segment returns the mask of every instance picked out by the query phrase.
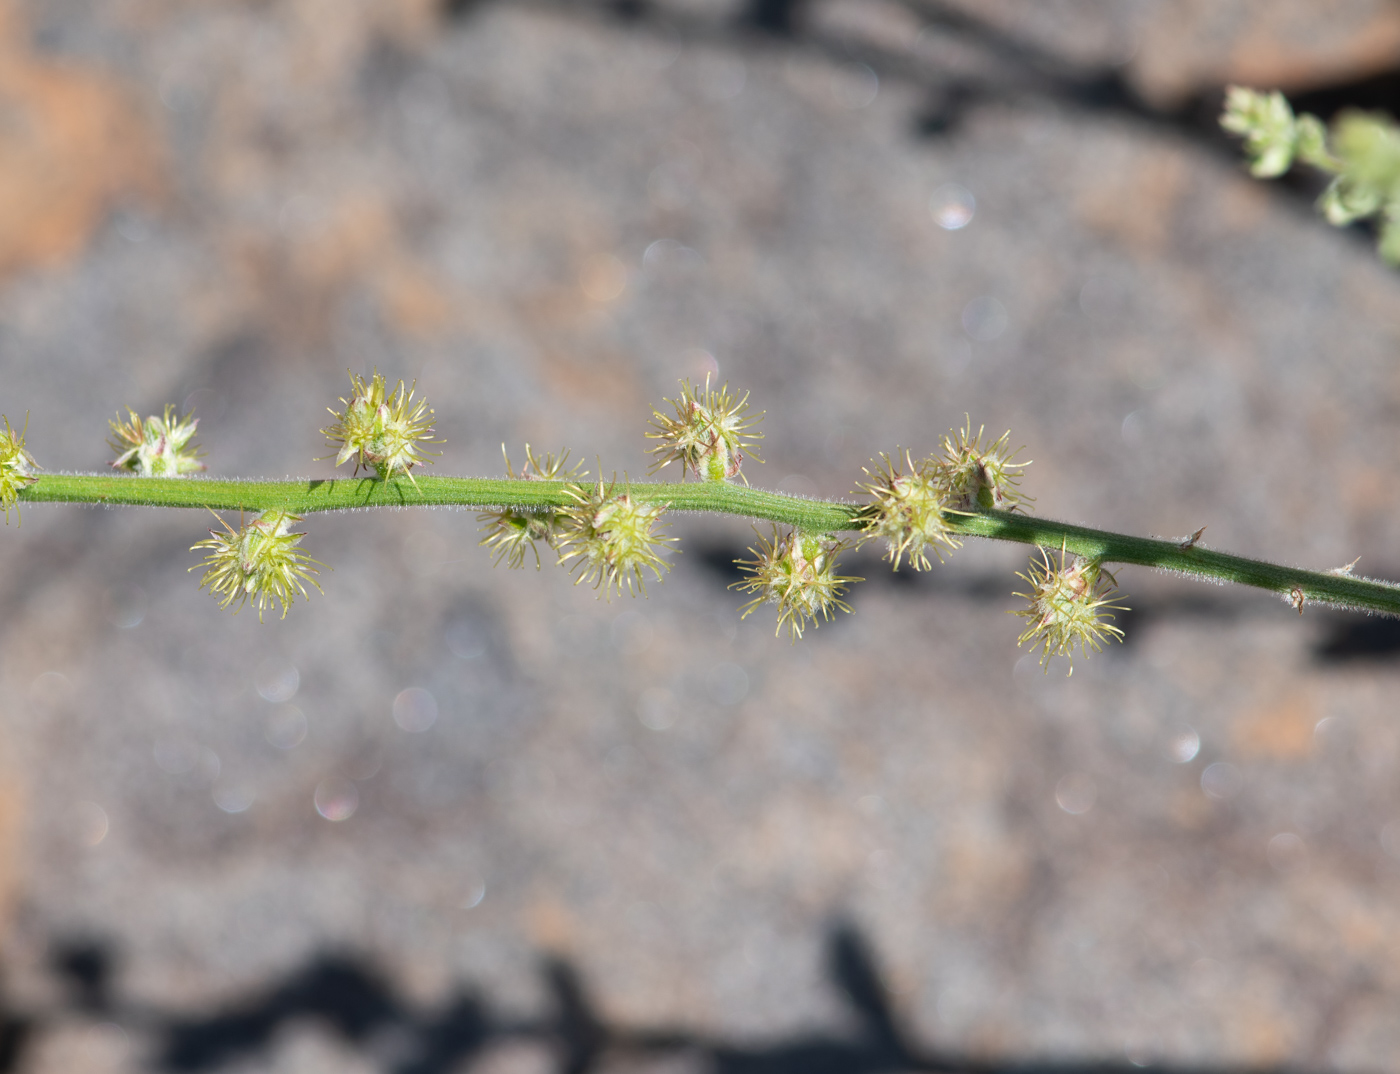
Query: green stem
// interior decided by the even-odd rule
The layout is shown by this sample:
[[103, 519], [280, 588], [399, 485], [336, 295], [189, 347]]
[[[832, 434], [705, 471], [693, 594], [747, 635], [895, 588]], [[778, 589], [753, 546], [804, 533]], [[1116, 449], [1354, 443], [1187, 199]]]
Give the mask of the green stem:
[[[430, 476], [409, 479], [306, 479], [267, 481], [54, 474], [42, 476], [18, 494], [22, 503], [54, 502], [257, 511], [277, 509], [297, 514], [382, 506], [422, 506], [505, 507], [541, 510], [572, 505], [567, 482]], [[1218, 582], [1230, 582], [1261, 588], [1287, 597], [1400, 617], [1400, 585], [1337, 574], [1305, 571], [1170, 541], [1135, 537], [1008, 512], [986, 511], [946, 516], [952, 529], [963, 534], [1064, 550], [1108, 564], [1120, 563], [1147, 566]], [[809, 499], [721, 483], [627, 483], [634, 500], [666, 503], [670, 510], [730, 514], [785, 524], [811, 532], [833, 532], [859, 529], [859, 504]]]
[[1080, 556], [1109, 564], [1119, 563], [1146, 566], [1220, 583], [1229, 582], [1265, 589], [1294, 600], [1301, 594], [1303, 602], [1327, 603], [1354, 610], [1400, 617], [1400, 585], [1334, 573], [1308, 571], [1215, 551], [1197, 545], [1188, 547], [1182, 542], [1131, 536], [1007, 512], [989, 511], [949, 520], [960, 533], [1037, 545], [1053, 550], [1062, 548]]

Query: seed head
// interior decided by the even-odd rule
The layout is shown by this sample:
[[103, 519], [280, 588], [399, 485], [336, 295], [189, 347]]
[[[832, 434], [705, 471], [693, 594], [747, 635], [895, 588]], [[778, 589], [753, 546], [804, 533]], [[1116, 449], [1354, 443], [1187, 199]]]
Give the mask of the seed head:
[[1009, 431], [985, 447], [980, 444], [985, 427], [980, 427], [976, 436], [971, 434], [969, 418], [962, 429], [943, 438], [944, 457], [942, 464], [951, 507], [958, 510], [1013, 510], [1029, 499], [1015, 489], [1029, 462], [1018, 462], [1014, 457], [1021, 449], [1009, 450]]
[[235, 532], [224, 522], [225, 533], [210, 530], [211, 538], [192, 545], [191, 550], [210, 549], [209, 555], [192, 570], [205, 568], [200, 588], [207, 586], [225, 608], [235, 604], [235, 613], [250, 599], [256, 602], [260, 621], [267, 604], [281, 604], [283, 619], [297, 592], [307, 598], [306, 582], [321, 590], [312, 575], [319, 573], [314, 566], [325, 566], [296, 548], [304, 534], [290, 532], [292, 526], [301, 521], [301, 517], [278, 510], [268, 510]]
[[1032, 652], [1038, 644], [1042, 646], [1041, 665], [1047, 672], [1050, 658], [1057, 655], [1073, 656], [1074, 645], [1079, 645], [1081, 654], [1087, 657], [1089, 650], [1100, 651], [1105, 640], [1122, 640], [1123, 630], [1105, 621], [1114, 618], [1112, 612], [1129, 610], [1121, 603], [1122, 595], [1116, 592], [1116, 579], [1095, 560], [1069, 555], [1062, 549], [1057, 569], [1044, 548], [1040, 548], [1042, 562], [1031, 561], [1028, 574], [1017, 574], [1030, 584], [1031, 592], [1013, 594], [1030, 600], [1030, 607], [1013, 613], [1029, 619], [1029, 624], [1018, 638], [1018, 645], [1029, 643]]
[[620, 592], [625, 588], [633, 596], [639, 588], [645, 594], [643, 568], [650, 569], [659, 580], [667, 566], [658, 551], [677, 539], [655, 533], [659, 517], [668, 505], [637, 503], [627, 491], [616, 492], [616, 481], [606, 483], [600, 479], [596, 486], [586, 491], [579, 485], [570, 486], [567, 490], [576, 504], [559, 510], [555, 542], [561, 564], [576, 558], [577, 584], [590, 580], [609, 600], [614, 587]]
[[711, 389], [707, 375], [704, 387], [698, 390], [687, 380], [681, 381], [682, 392], [679, 398], [664, 400], [674, 406], [675, 418], [654, 409], [652, 423], [656, 431], [647, 433], [647, 437], [661, 442], [648, 452], [657, 456], [649, 472], [656, 472], [677, 460], [698, 478], [707, 481], [722, 481], [740, 475], [745, 451], [756, 461], [763, 462], [753, 453], [754, 443], [764, 435], [747, 431], [763, 419], [763, 413], [753, 416], [747, 414], [748, 392], [737, 399], [729, 393], [727, 384], [718, 389]]
[[[552, 509], [530, 510], [519, 508], [504, 508], [479, 514], [478, 519], [487, 535], [478, 543], [491, 549], [494, 565], [505, 559], [509, 568], [522, 568], [526, 551], [533, 553], [538, 570], [541, 562], [536, 542], [541, 541], [553, 548], [560, 519], [559, 512]], [[586, 474], [579, 465], [567, 465], [568, 451], [564, 450], [558, 455], [546, 454], [542, 460], [535, 459], [527, 442], [525, 449], [527, 461], [519, 474], [515, 472], [502, 444], [508, 476], [515, 480], [573, 480]]]
[[814, 535], [793, 531], [782, 537], [774, 526], [770, 540], [756, 535], [761, 550], [749, 549], [755, 560], [736, 560], [737, 566], [753, 576], [729, 587], [758, 595], [742, 608], [742, 619], [761, 605], [771, 603], [778, 605], [777, 634], [786, 625], [794, 642], [809, 624], [819, 627], [818, 618], [829, 621], [835, 608], [848, 613], [853, 609], [840, 598], [849, 584], [864, 579], [836, 574], [836, 556], [846, 546], [823, 535]]
[[394, 390], [388, 389], [386, 379], [375, 370], [368, 382], [352, 372], [352, 398], [340, 400], [346, 409], [342, 412], [327, 408], [337, 421], [322, 431], [331, 446], [339, 446], [334, 463], [338, 466], [355, 457], [357, 474], [361, 467], [374, 471], [381, 481], [400, 473], [413, 481], [412, 468], [427, 461], [426, 455], [439, 453], [424, 452], [420, 445], [443, 442], [433, 437], [433, 413], [424, 399], [414, 400], [414, 386], [406, 386], [401, 379]]
[[0, 508], [4, 509], [7, 525], [10, 509], [14, 507], [19, 518], [17, 502], [19, 491], [38, 480], [33, 471], [40, 468], [24, 446], [27, 429], [27, 419], [24, 427], [17, 434], [11, 427], [7, 418], [3, 418], [4, 432], [0, 434]]
[[925, 550], [931, 546], [941, 562], [943, 548], [951, 550], [960, 547], [961, 542], [949, 526], [943, 512], [950, 509], [945, 472], [939, 460], [925, 459], [916, 463], [906, 450], [901, 471], [896, 456], [881, 454], [875, 470], [863, 468], [871, 480], [859, 485], [858, 490], [872, 495], [873, 501], [862, 508], [856, 519], [864, 525], [860, 543], [875, 539], [886, 541], [886, 556], [897, 571], [906, 553], [915, 570], [927, 570], [931, 566]]
[[108, 444], [119, 455], [110, 463], [113, 468], [126, 470], [144, 477], [181, 476], [207, 468], [199, 460], [204, 451], [191, 443], [199, 421], [191, 413], [177, 419], [174, 405], [166, 404], [163, 416], [150, 416], [143, 420], [133, 409], [127, 408], [128, 419], [109, 421], [111, 433]]

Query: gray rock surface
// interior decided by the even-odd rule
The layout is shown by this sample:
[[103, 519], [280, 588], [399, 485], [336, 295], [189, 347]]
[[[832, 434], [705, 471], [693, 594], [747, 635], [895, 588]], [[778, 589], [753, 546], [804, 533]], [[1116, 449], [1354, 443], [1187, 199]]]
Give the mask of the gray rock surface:
[[[752, 534], [742, 523], [677, 517], [682, 552], [646, 600], [599, 601], [561, 570], [492, 571], [470, 512], [409, 511], [310, 518], [306, 548], [335, 571], [283, 620], [221, 613], [188, 572], [209, 519], [194, 514], [34, 505], [0, 537], [0, 974], [17, 1070], [465, 1070], [754, 1071], [911, 1069], [947, 1058], [1391, 1071], [1400, 1047], [1400, 676], [1395, 635], [1370, 621], [1293, 611], [1272, 599], [1126, 569], [1128, 644], [1048, 676], [1014, 644], [1021, 547], [970, 544], [926, 576], [892, 575], [871, 551], [850, 556], [855, 612], [792, 645], [724, 586]], [[877, 4], [811, 5], [792, 37], [742, 29], [734, 5], [469, 5], [452, 19], [424, 1], [290, 0], [238, 5], [48, 1], [0, 9], [0, 402], [50, 470], [98, 470], [116, 408], [195, 405], [213, 475], [330, 474], [320, 429], [353, 368], [415, 379], [437, 411], [442, 473], [497, 474], [500, 446], [568, 447], [608, 471], [644, 472], [647, 418], [680, 379], [717, 371], [768, 413], [758, 485], [842, 497], [879, 450], [928, 450], [966, 415], [1029, 446], [1028, 490], [1042, 514], [1139, 533], [1189, 534], [1235, 552], [1400, 578], [1400, 281], [1358, 236], [1327, 229], [1302, 201], [1256, 183], [1201, 129], [1077, 104], [971, 33]], [[1322, 70], [1395, 9], [1344, 4], [1314, 37], [1253, 4], [1189, 5], [1167, 35], [1159, 5], [1062, 4], [1054, 21], [995, 4], [994, 23], [1070, 68], [1111, 61], [1156, 101], [1235, 69]], [[1006, 91], [930, 134], [918, 126], [948, 80], [1005, 77]], [[968, 225], [945, 230], [962, 193], [976, 198]], [[1183, 37], [1204, 60], [1182, 75]]]

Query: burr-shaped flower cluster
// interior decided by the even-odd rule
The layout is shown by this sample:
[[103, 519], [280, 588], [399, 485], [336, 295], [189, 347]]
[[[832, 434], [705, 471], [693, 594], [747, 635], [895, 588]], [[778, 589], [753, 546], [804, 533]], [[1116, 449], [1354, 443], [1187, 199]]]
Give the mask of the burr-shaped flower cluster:
[[794, 530], [781, 537], [775, 526], [770, 539], [758, 536], [759, 549], [748, 549], [755, 559], [735, 561], [741, 569], [753, 576], [730, 587], [757, 595], [743, 607], [741, 619], [763, 604], [775, 604], [778, 611], [777, 634], [786, 624], [793, 640], [800, 638], [807, 625], [820, 626], [818, 619], [829, 621], [834, 610], [851, 612], [851, 606], [840, 598], [849, 584], [863, 579], [838, 574], [836, 557], [844, 545], [826, 535], [809, 534]]
[[1030, 592], [1014, 594], [1030, 600], [1029, 607], [1014, 613], [1028, 619], [1028, 625], [1018, 639], [1018, 644], [1029, 643], [1032, 651], [1040, 645], [1042, 667], [1048, 669], [1049, 658], [1059, 655], [1072, 656], [1076, 644], [1086, 657], [1089, 650], [1100, 651], [1105, 640], [1122, 640], [1123, 631], [1111, 623], [1114, 611], [1127, 611], [1116, 591], [1116, 578], [1097, 561], [1067, 554], [1062, 548], [1057, 567], [1042, 547], [1040, 563], [1032, 559], [1028, 574], [1017, 574], [1030, 586]]
[[663, 503], [644, 503], [637, 500], [625, 489], [618, 491], [616, 481], [607, 483], [600, 478], [596, 485], [586, 490], [574, 484], [565, 488], [575, 503], [561, 510], [556, 544], [561, 565], [574, 560], [578, 576], [575, 584], [590, 581], [609, 596], [615, 587], [619, 593], [625, 588], [631, 594], [645, 590], [644, 569], [650, 569], [658, 580], [667, 566], [659, 553], [677, 539], [657, 532], [659, 518], [667, 506]]
[[4, 509], [7, 525], [11, 508], [15, 508], [18, 516], [17, 500], [19, 491], [37, 480], [35, 470], [39, 468], [36, 462], [25, 448], [25, 429], [15, 432], [5, 417], [4, 422], [4, 432], [0, 434], [0, 508]]
[[208, 587], [225, 609], [232, 604], [237, 612], [250, 599], [257, 605], [260, 622], [265, 608], [271, 604], [280, 605], [283, 618], [298, 592], [303, 598], [308, 596], [306, 583], [320, 588], [314, 577], [320, 564], [297, 548], [304, 534], [292, 532], [292, 527], [303, 520], [299, 516], [278, 510], [268, 510], [236, 531], [225, 524], [225, 532], [212, 531], [209, 539], [195, 543], [190, 550], [208, 549], [209, 553], [195, 569], [204, 568], [200, 588]]
[[198, 421], [190, 414], [177, 419], [175, 406], [167, 405], [162, 416], [153, 415], [143, 419], [129, 407], [127, 421], [109, 420], [111, 435], [108, 445], [119, 454], [111, 463], [113, 468], [126, 470], [144, 477], [174, 477], [204, 470], [205, 466], [199, 461], [204, 452], [191, 442], [196, 432]]
[[354, 458], [357, 472], [362, 468], [372, 471], [382, 480], [401, 474], [413, 481], [412, 468], [427, 461], [422, 445], [441, 442], [433, 438], [433, 413], [424, 399], [414, 399], [414, 386], [406, 386], [402, 379], [391, 391], [384, 376], [375, 371], [368, 381], [352, 372], [352, 397], [342, 398], [343, 412], [327, 408], [336, 421], [322, 431], [331, 446], [338, 447], [334, 464], [338, 466]]
[[[554, 549], [563, 517], [559, 510], [545, 507], [535, 509], [508, 507], [479, 514], [478, 519], [487, 535], [478, 543], [492, 551], [494, 565], [505, 559], [510, 569], [522, 568], [527, 553], [533, 554], [537, 569], [542, 566], [537, 542]], [[536, 459], [528, 442], [525, 446], [526, 461], [517, 475], [502, 444], [507, 473], [512, 480], [573, 481], [587, 474], [578, 464], [570, 466], [567, 461], [569, 453], [566, 449], [558, 455], [547, 453], [543, 459]]]
[[749, 431], [764, 415], [748, 415], [748, 392], [737, 398], [729, 392], [727, 384], [717, 389], [710, 388], [708, 375], [704, 387], [698, 389], [685, 380], [681, 382], [682, 393], [677, 399], [668, 400], [675, 412], [674, 418], [657, 409], [653, 413], [653, 430], [647, 436], [661, 442], [649, 452], [658, 456], [652, 466], [652, 473], [661, 470], [672, 462], [679, 462], [699, 479], [717, 482], [743, 476], [741, 470], [746, 450], [758, 463], [763, 461], [752, 453], [755, 443], [763, 434]]
[[1013, 510], [1027, 500], [1016, 488], [1029, 462], [1019, 462], [1015, 457], [1021, 449], [1009, 450], [1010, 431], [983, 447], [982, 442], [984, 426], [972, 435], [969, 419], [962, 429], [943, 438], [944, 456], [940, 463], [952, 507], [957, 510], [988, 509]]
[[906, 554], [917, 571], [931, 568], [926, 549], [932, 548], [941, 561], [942, 551], [956, 549], [961, 543], [944, 512], [952, 510], [946, 472], [937, 460], [930, 458], [916, 462], [906, 450], [901, 467], [897, 458], [882, 454], [875, 470], [864, 469], [870, 479], [858, 487], [872, 498], [861, 510], [858, 518], [864, 523], [862, 540], [883, 540], [886, 546], [887, 556], [897, 571]]
[[943, 437], [943, 455], [915, 461], [911, 453], [880, 456], [873, 470], [865, 468], [869, 480], [858, 485], [858, 490], [872, 497], [855, 516], [862, 529], [861, 543], [876, 539], [885, 543], [887, 557], [897, 570], [906, 555], [916, 571], [930, 569], [927, 550], [931, 548], [941, 561], [943, 551], [956, 549], [962, 543], [951, 521], [958, 515], [987, 509], [1014, 510], [1026, 499], [1016, 489], [1027, 463], [1015, 460], [1016, 451], [1008, 450], [1009, 432], [983, 447], [983, 428], [972, 436], [969, 422], [962, 430]]

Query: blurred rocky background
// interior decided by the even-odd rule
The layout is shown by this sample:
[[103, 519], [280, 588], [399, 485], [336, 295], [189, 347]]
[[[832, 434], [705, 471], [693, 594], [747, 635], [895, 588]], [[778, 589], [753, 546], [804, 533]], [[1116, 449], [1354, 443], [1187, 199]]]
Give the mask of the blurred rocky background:
[[[1293, 610], [1273, 599], [1125, 569], [1127, 644], [1048, 676], [1014, 645], [1021, 547], [969, 545], [927, 575], [891, 574], [872, 551], [848, 556], [856, 611], [792, 645], [726, 587], [752, 534], [743, 523], [677, 517], [682, 552], [648, 599], [601, 601], [559, 569], [492, 570], [471, 512], [378, 512], [309, 518], [305, 547], [335, 571], [283, 620], [222, 613], [189, 573], [207, 514], [33, 506], [0, 540], [0, 1072], [132, 1071], [781, 1073], [940, 1070], [1400, 1070], [1400, 633], [1391, 622]], [[1400, 5], [1390, 0], [560, 0], [0, 0], [0, 406], [49, 470], [101, 470], [117, 408], [195, 407], [212, 475], [329, 475], [320, 428], [354, 370], [418, 380], [446, 440], [436, 473], [498, 474], [501, 447], [570, 448], [596, 471], [643, 473], [649, 412], [685, 378], [717, 373], [768, 411], [758, 485], [843, 497], [879, 450], [927, 451], [965, 415], [1026, 445], [1039, 512], [1138, 533], [1204, 535], [1215, 548], [1400, 578], [1400, 277], [1377, 262], [1369, 235], [1331, 230], [1312, 212], [1310, 179], [1255, 183], [1213, 121], [1225, 83], [1283, 88], [1316, 110], [1400, 105]]]

